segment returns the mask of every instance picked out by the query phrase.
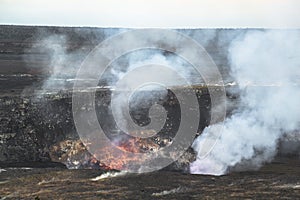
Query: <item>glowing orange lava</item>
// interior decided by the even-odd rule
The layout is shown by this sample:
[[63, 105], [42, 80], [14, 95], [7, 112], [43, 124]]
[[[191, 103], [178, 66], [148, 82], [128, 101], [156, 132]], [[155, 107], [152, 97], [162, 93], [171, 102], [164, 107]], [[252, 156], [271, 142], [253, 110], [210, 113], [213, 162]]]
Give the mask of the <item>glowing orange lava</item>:
[[132, 165], [130, 164], [135, 164], [142, 163], [147, 158], [142, 154], [151, 151], [156, 151], [159, 149], [159, 145], [150, 140], [143, 139], [139, 138], [131, 138], [129, 139], [125, 139], [121, 141], [119, 141], [115, 149], [111, 148], [107, 148], [99, 149], [95, 155], [94, 156], [95, 161], [97, 161], [96, 157], [97, 158], [101, 158], [100, 163], [100, 167], [105, 169], [128, 170], [128, 166]]

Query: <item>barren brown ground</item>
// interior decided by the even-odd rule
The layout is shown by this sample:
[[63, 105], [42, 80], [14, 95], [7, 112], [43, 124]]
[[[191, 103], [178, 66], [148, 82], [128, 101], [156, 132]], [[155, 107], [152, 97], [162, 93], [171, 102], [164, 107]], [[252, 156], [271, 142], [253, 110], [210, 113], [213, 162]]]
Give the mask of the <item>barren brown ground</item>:
[[73, 170], [53, 168], [17, 169], [8, 168], [4, 171], [0, 173], [0, 197], [3, 199], [300, 199], [300, 163], [299, 159], [281, 159], [265, 166], [258, 171], [248, 172], [236, 172], [223, 176], [218, 177], [199, 175], [193, 175], [180, 172], [162, 171], [145, 174], [129, 174], [121, 176], [103, 179], [96, 181], [90, 180], [103, 173], [97, 170]]

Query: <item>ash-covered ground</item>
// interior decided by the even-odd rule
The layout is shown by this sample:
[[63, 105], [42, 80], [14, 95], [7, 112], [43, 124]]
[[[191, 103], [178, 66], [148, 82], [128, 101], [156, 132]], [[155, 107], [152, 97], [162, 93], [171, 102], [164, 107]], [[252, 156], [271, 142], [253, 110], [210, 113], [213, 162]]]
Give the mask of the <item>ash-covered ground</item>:
[[[153, 199], [157, 198], [166, 199], [219, 199], [226, 198], [239, 199], [244, 198], [253, 199], [296, 199], [300, 198], [300, 186], [299, 139], [296, 133], [294, 138], [288, 138], [279, 142], [278, 147], [278, 153], [274, 161], [259, 170], [248, 172], [233, 172], [225, 176], [216, 177], [188, 174], [189, 163], [195, 160], [195, 153], [191, 148], [176, 162], [158, 172], [143, 174], [123, 174], [119, 176], [93, 180], [105, 172], [113, 173], [114, 169], [106, 164], [96, 161], [79, 139], [72, 117], [72, 88], [74, 73], [78, 68], [74, 67], [81, 63], [85, 56], [100, 42], [106, 38], [123, 30], [116, 29], [13, 26], [0, 26], [0, 199], [70, 199], [74, 198], [91, 199]], [[233, 38], [246, 31], [229, 29], [221, 30], [179, 30], [188, 34], [204, 46], [219, 68], [225, 81], [228, 100], [228, 116], [239, 104], [239, 96], [234, 91], [233, 79], [229, 74], [227, 53], [229, 44]], [[167, 96], [160, 101], [168, 111], [169, 115], [166, 125], [158, 136], [146, 141], [138, 142], [142, 150], [147, 150], [159, 148], [171, 140], [178, 127], [178, 102], [170, 90]], [[111, 137], [119, 133], [113, 120], [109, 106], [111, 87], [99, 87], [96, 94], [96, 102], [99, 112], [97, 117]], [[198, 134], [209, 124], [210, 116], [210, 98], [207, 88], [200, 85], [196, 85], [190, 90], [197, 95], [202, 118], [199, 123]], [[142, 124], [148, 121], [147, 112], [148, 104], [142, 109], [133, 111], [132, 115], [136, 122]], [[45, 43], [44, 39], [50, 37], [46, 42], [52, 48], [41, 48]], [[64, 55], [64, 59], [60, 61], [60, 55]], [[184, 87], [178, 87], [177, 90], [184, 90]], [[63, 42], [63, 50], [59, 42]], [[121, 63], [127, 60], [121, 59]]]

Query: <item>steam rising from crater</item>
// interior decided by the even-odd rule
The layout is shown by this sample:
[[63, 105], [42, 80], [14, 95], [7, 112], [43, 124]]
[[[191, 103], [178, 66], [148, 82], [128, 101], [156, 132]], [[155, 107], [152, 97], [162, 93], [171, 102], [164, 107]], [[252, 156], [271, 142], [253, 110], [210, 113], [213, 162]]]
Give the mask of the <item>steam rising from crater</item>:
[[[197, 160], [190, 165], [190, 172], [196, 174], [204, 174], [221, 175], [233, 170], [237, 170], [256, 169], [266, 162], [270, 162], [276, 154], [278, 142], [284, 135], [294, 135], [295, 133], [300, 137], [299, 129], [300, 125], [300, 88], [299, 84], [300, 76], [300, 32], [291, 30], [273, 30], [269, 31], [249, 31], [232, 42], [229, 51], [229, 57], [231, 72], [239, 87], [240, 97], [240, 105], [235, 109], [234, 114], [225, 120], [223, 130], [215, 146], [212, 150], [206, 157], [202, 157], [198, 154]], [[194, 141], [193, 145], [194, 151], [201, 152], [205, 140], [213, 140], [215, 128], [223, 124], [216, 124], [206, 128], [202, 134]]]
[[[242, 31], [234, 30], [240, 34], [231, 44], [228, 53], [231, 75], [235, 80], [239, 88], [236, 92], [240, 94], [240, 102], [233, 114], [225, 120], [223, 131], [215, 146], [208, 156], [203, 158], [198, 154], [197, 160], [191, 164], [190, 169], [191, 173], [220, 175], [232, 170], [256, 169], [266, 162], [270, 161], [276, 154], [278, 142], [284, 135], [300, 135], [298, 131], [300, 123], [300, 90], [299, 86], [300, 74], [300, 32], [291, 30], [255, 31]], [[45, 52], [50, 59], [49, 64], [45, 66], [44, 71], [50, 71], [50, 77], [44, 82], [43, 91], [52, 89], [63, 90], [69, 87], [66, 80], [74, 78], [82, 60], [88, 53], [80, 50], [71, 52], [66, 50], [67, 43], [65, 37], [55, 35], [44, 39], [38, 46], [32, 47], [40, 52]], [[148, 64], [159, 64], [172, 67], [178, 73], [188, 79], [191, 84], [197, 84], [201, 77], [194, 77], [192, 69], [187, 63], [173, 55], [162, 52], [136, 51], [125, 57], [127, 68], [120, 62], [115, 62], [108, 73], [112, 76], [105, 76], [107, 85], [111, 85], [121, 78], [127, 73], [141, 66]], [[218, 38], [218, 48], [225, 46], [232, 40], [232, 35], [213, 30], [187, 31], [181, 31], [189, 35], [206, 47], [210, 45], [214, 39]], [[148, 86], [140, 89], [149, 90], [157, 90], [154, 96], [149, 93], [139, 93], [131, 99], [133, 107], [138, 107], [145, 101], [158, 101], [166, 96], [168, 92], [155, 85], [151, 87]], [[194, 141], [193, 148], [198, 152], [202, 152], [203, 144], [206, 140], [214, 140], [215, 132], [221, 124], [216, 124], [206, 128], [202, 134]], [[116, 100], [117, 104], [115, 117], [117, 121], [124, 121], [123, 113], [124, 107], [128, 105], [124, 98], [124, 93], [120, 93]], [[171, 86], [178, 85], [177, 79], [171, 75], [166, 77]], [[146, 71], [137, 77], [141, 79], [150, 75]], [[124, 82], [125, 86], [130, 86], [131, 82]], [[222, 79], [229, 79], [225, 75]], [[127, 43], [135, 42], [132, 40]], [[215, 62], [219, 65], [224, 64]]]

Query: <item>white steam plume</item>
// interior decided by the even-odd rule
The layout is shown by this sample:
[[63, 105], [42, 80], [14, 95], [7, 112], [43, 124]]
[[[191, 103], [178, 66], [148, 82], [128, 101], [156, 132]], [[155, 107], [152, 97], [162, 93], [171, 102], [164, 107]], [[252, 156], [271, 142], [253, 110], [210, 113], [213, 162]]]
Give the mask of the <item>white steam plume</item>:
[[[74, 28], [71, 30], [66, 28], [62, 33], [55, 33], [53, 30], [63, 30], [56, 27], [52, 30], [49, 28], [37, 27], [37, 33], [32, 36], [32, 38], [28, 38], [29, 42], [33, 43], [32, 48], [26, 49], [26, 53], [23, 58], [29, 70], [39, 75], [46, 76], [37, 95], [38, 96], [44, 93], [54, 93], [72, 89], [76, 74], [83, 61], [91, 50], [94, 47], [104, 39], [126, 30], [124, 29], [104, 29], [98, 30]], [[37, 88], [35, 87], [27, 88], [22, 92], [26, 94], [32, 92], [31, 90]], [[77, 38], [84, 38], [84, 40], [80, 40]], [[85, 72], [88, 74], [93, 72]]]
[[[133, 79], [128, 79], [122, 82], [122, 88], [126, 88], [126, 91], [119, 91], [114, 94], [114, 119], [118, 122], [121, 127], [126, 127], [128, 123], [128, 120], [126, 120], [126, 110], [125, 108], [129, 106], [126, 97], [128, 94], [132, 94], [130, 101], [130, 106], [135, 109], [139, 109], [144, 108], [147, 104], [157, 102], [161, 100], [165, 100], [168, 94], [167, 88], [170, 88], [176, 86], [182, 86], [180, 80], [179, 82], [177, 73], [186, 78], [191, 85], [191, 82], [200, 82], [199, 77], [195, 78], [192, 73], [192, 69], [187, 62], [177, 56], [173, 55], [169, 55], [165, 56], [162, 52], [158, 51], [150, 51], [140, 50], [130, 53], [127, 58], [128, 62], [128, 68], [124, 69], [120, 68], [120, 66], [113, 66], [111, 70], [112, 74], [117, 77], [117, 80], [121, 80], [126, 74], [131, 73], [132, 70], [137, 69], [144, 66], [147, 66], [146, 70], [140, 70], [137, 77], [136, 75]], [[135, 81], [140, 80], [144, 80], [148, 77], [154, 77], [157, 76], [163, 76], [164, 80], [166, 80], [168, 84], [163, 86], [155, 83], [150, 83], [142, 86], [135, 91], [133, 91], [132, 87]], [[174, 73], [170, 74], [165, 74], [162, 68], [160, 71], [155, 70], [151, 70], [152, 65], [159, 65], [169, 67], [174, 69]]]
[[[81, 63], [86, 53], [82, 49], [78, 49], [72, 51], [68, 50], [69, 46], [66, 36], [64, 35], [52, 34], [43, 32], [36, 36], [36, 40], [31, 48], [27, 50], [26, 58], [24, 55], [24, 59], [27, 65], [30, 70], [37, 71], [39, 75], [47, 76], [43, 82], [41, 86], [40, 91], [35, 95], [39, 96], [44, 93], [53, 92], [58, 92], [72, 87], [72, 82]], [[35, 87], [30, 88], [26, 88], [22, 93], [32, 92], [31, 89], [36, 89]], [[35, 64], [39, 62], [39, 65]]]
[[[119, 62], [113, 63], [110, 72], [116, 78], [114, 79], [110, 77], [105, 81], [110, 85], [114, 85], [115, 79], [120, 80], [128, 73], [137, 68], [150, 64], [166, 66], [171, 68], [174, 70], [174, 74], [167, 75], [159, 71], [155, 74], [149, 74], [150, 70], [151, 69], [140, 71], [139, 76], [134, 79], [123, 82], [123, 88], [128, 88], [128, 91], [123, 91], [115, 95], [116, 109], [115, 107], [116, 114], [115, 119], [120, 122], [127, 123], [124, 119], [124, 107], [128, 106], [125, 96], [127, 92], [131, 93], [130, 88], [137, 79], [143, 80], [147, 77], [160, 76], [164, 78], [169, 84], [163, 87], [156, 84], [145, 85], [137, 91], [135, 91], [137, 95], [133, 95], [130, 101], [131, 105], [136, 109], [143, 107], [145, 103], [156, 102], [167, 97], [168, 92], [166, 89], [167, 87], [182, 86], [177, 76], [179, 75], [185, 78], [190, 85], [196, 85], [205, 83], [196, 71], [187, 61], [175, 54], [165, 52], [156, 50], [145, 49], [143, 50], [138, 50], [131, 52], [124, 57], [127, 63], [127, 67], [123, 64]], [[187, 29], [183, 29], [179, 31], [192, 38], [205, 47], [209, 45], [216, 36], [217, 29], [201, 29], [197, 30]], [[133, 39], [118, 45], [125, 46], [135, 42], [135, 38], [131, 38]], [[174, 42], [176, 42], [178, 38], [173, 38]], [[189, 52], [190, 56], [194, 54], [194, 52]], [[147, 92], [138, 92], [140, 91], [149, 91]], [[145, 40], [147, 40], [147, 36], [145, 36]]]
[[[239, 107], [235, 110], [233, 115], [227, 118], [224, 123], [224, 127], [221, 134], [212, 150], [206, 157], [202, 157], [198, 154], [196, 161], [190, 164], [190, 169], [191, 173], [198, 174], [205, 174], [220, 175], [228, 173], [233, 168], [240, 170], [252, 169], [256, 169], [266, 162], [271, 161], [276, 154], [278, 142], [282, 137], [296, 134], [300, 137], [299, 129], [300, 127], [300, 87], [299, 83], [300, 77], [300, 32], [295, 30], [272, 30], [268, 31], [250, 31], [233, 41], [229, 49], [229, 57], [232, 75], [236, 80], [240, 90], [241, 100]], [[222, 124], [215, 124], [205, 129], [202, 135], [194, 140], [193, 147], [195, 151], [200, 152], [203, 145], [204, 140], [212, 140], [217, 126]]]

